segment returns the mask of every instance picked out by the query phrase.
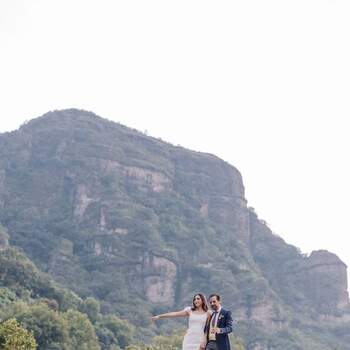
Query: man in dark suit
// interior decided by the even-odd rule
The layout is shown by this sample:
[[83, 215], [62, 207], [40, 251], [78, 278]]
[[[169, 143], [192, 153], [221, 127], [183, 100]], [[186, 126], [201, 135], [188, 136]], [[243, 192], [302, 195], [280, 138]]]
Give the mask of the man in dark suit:
[[233, 321], [232, 319], [231, 312], [223, 309], [220, 302], [221, 298], [218, 294], [212, 294], [209, 298], [209, 302], [213, 312], [207, 323], [205, 327], [206, 338], [207, 342], [204, 350], [230, 350], [230, 343], [228, 334], [232, 332], [232, 325]]

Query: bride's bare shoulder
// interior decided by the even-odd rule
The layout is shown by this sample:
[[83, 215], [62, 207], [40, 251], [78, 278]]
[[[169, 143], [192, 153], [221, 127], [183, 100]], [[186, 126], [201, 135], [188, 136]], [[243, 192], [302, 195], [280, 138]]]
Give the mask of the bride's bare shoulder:
[[190, 312], [191, 314], [192, 308], [189, 306], [186, 307], [182, 310], [187, 313], [189, 316]]

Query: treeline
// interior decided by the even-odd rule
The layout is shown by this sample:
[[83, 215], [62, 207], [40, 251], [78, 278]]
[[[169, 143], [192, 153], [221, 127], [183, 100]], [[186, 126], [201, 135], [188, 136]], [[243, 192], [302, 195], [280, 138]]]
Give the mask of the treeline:
[[0, 349], [10, 349], [67, 350], [71, 349], [92, 350], [114, 350], [126, 347], [133, 344], [135, 331], [134, 326], [114, 315], [103, 315], [100, 311], [99, 302], [93, 298], [82, 299], [72, 292], [58, 286], [46, 275], [39, 271], [31, 261], [22, 252], [10, 247], [0, 249]]

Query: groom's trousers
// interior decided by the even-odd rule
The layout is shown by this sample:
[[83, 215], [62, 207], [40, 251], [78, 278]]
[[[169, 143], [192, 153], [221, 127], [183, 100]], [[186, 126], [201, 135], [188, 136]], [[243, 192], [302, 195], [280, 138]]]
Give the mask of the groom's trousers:
[[217, 341], [212, 341], [212, 340], [208, 342], [206, 346], [205, 350], [218, 350], [218, 346], [216, 342]]

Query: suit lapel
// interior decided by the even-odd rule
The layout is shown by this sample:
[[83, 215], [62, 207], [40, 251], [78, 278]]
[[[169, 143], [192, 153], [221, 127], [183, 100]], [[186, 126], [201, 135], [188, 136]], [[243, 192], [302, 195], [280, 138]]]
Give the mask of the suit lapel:
[[222, 318], [223, 318], [224, 311], [221, 307], [221, 309], [218, 315], [217, 325], [219, 328], [219, 323], [220, 323]]

